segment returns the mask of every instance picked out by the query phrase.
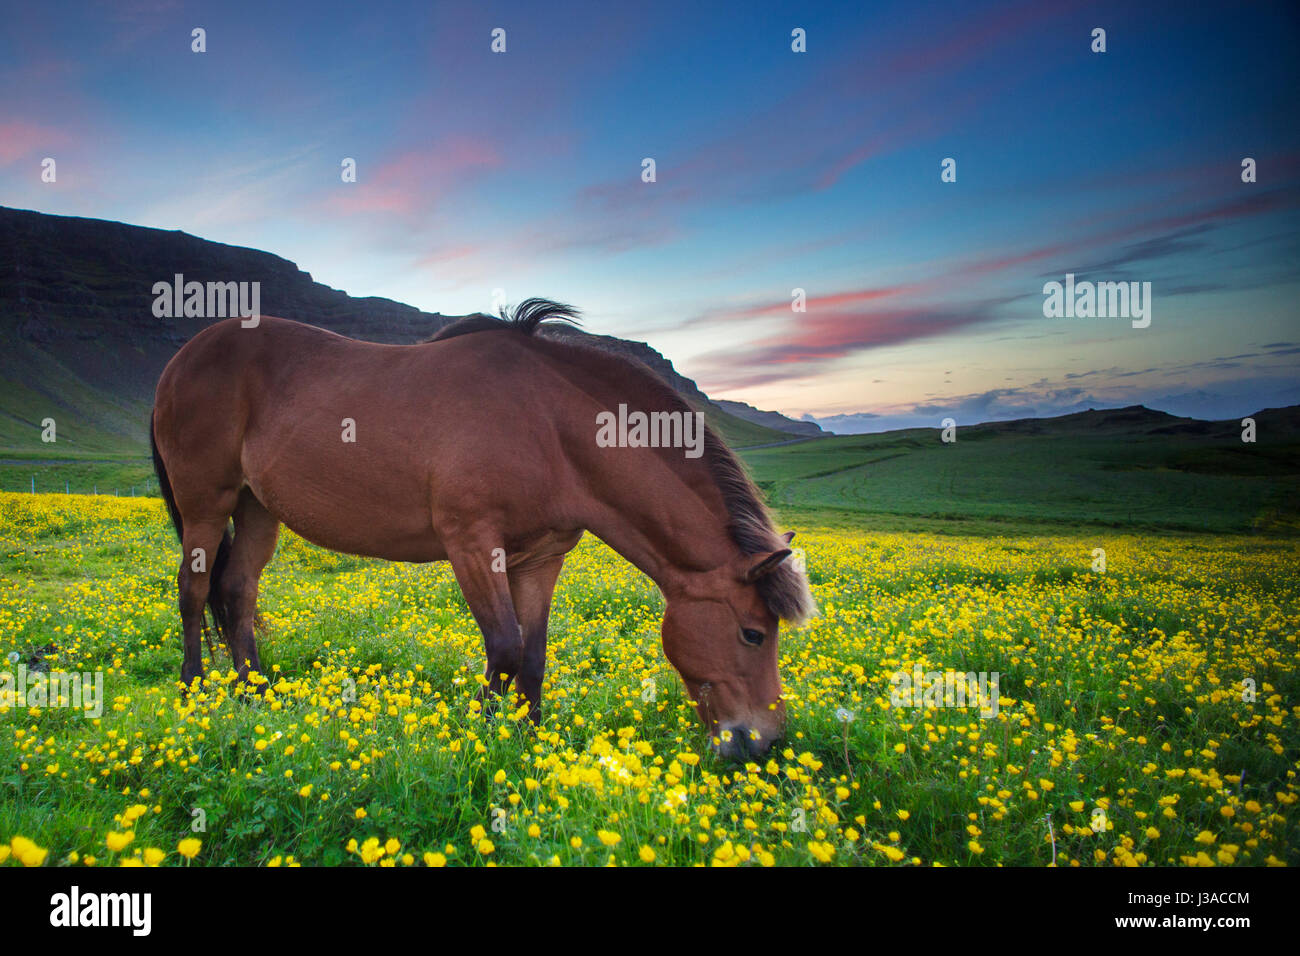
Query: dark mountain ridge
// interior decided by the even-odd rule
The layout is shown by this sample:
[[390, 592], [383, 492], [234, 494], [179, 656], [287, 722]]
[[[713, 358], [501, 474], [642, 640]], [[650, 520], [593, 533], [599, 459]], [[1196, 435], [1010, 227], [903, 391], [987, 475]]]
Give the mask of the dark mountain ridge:
[[[304, 321], [353, 338], [392, 344], [420, 342], [464, 316], [429, 313], [383, 297], [354, 297], [319, 282], [291, 261], [263, 251], [206, 240], [181, 232], [0, 207], [0, 452], [51, 455], [55, 449], [40, 442], [40, 423], [50, 416], [59, 423], [58, 455], [141, 455], [146, 447], [148, 412], [159, 373], [178, 348], [212, 320], [198, 317], [154, 316], [155, 284], [183, 275], [185, 282], [259, 282], [260, 312]], [[648, 344], [556, 325], [545, 334], [580, 337], [586, 344], [644, 363], [701, 411], [732, 445], [743, 447], [829, 437], [818, 425], [726, 400], [714, 401]], [[1241, 420], [1212, 422], [1176, 416], [1139, 406], [964, 426], [962, 436], [974, 440], [1005, 435], [1071, 434], [1240, 438]], [[1272, 437], [1300, 435], [1300, 407], [1261, 410], [1253, 417]], [[903, 437], [916, 428], [877, 433], [880, 438]]]
[[[462, 316], [430, 313], [381, 297], [354, 297], [316, 281], [294, 263], [267, 252], [205, 240], [185, 233], [86, 218], [59, 216], [0, 207], [0, 449], [41, 451], [40, 421], [51, 416], [59, 423], [61, 450], [79, 453], [138, 453], [145, 447], [148, 412], [157, 378], [175, 350], [214, 319], [154, 315], [155, 284], [183, 276], [184, 282], [257, 282], [260, 288], [260, 312], [306, 322], [353, 338], [392, 344], [421, 342]], [[643, 362], [709, 417], [731, 443], [743, 445], [783, 439], [785, 433], [733, 416], [714, 405], [693, 381], [679, 374], [669, 360], [647, 344], [574, 330], [557, 333], [581, 336], [588, 344]]]

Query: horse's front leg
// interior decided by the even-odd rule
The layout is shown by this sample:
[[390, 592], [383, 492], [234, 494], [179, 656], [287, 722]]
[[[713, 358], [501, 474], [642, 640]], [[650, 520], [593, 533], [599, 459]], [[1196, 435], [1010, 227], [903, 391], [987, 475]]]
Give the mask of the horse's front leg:
[[558, 554], [523, 564], [508, 571], [509, 584], [515, 610], [521, 625], [523, 640], [523, 654], [516, 680], [516, 688], [528, 701], [530, 718], [535, 724], [540, 722], [542, 689], [547, 649], [547, 632], [549, 615], [555, 584], [563, 564], [565, 554]]
[[523, 659], [523, 639], [513, 602], [505, 569], [504, 548], [499, 535], [481, 532], [472, 534], [450, 535], [457, 543], [446, 548], [455, 576], [470, 609], [484, 637], [487, 660], [484, 676], [486, 682], [477, 695], [486, 708], [492, 706], [494, 697], [503, 697], [519, 670]]

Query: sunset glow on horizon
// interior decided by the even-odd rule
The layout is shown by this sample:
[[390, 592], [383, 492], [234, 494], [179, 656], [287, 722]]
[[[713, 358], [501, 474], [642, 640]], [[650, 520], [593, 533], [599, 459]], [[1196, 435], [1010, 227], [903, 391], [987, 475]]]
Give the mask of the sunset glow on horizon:
[[[1300, 22], [1294, 5], [1013, 3], [879, 4], [862, 7], [759, 3], [719, 10], [678, 3], [587, 8], [491, 2], [455, 12], [431, 4], [201, 7], [159, 0], [81, 9], [52, 4], [12, 9], [0, 43], [0, 205], [163, 228], [272, 252], [353, 296], [377, 295], [448, 314], [491, 310], [498, 291], [510, 302], [538, 294], [579, 306], [587, 331], [649, 342], [713, 398], [743, 401], [844, 432], [1051, 414], [1139, 403], [1177, 414], [1223, 419], [1300, 401], [1300, 132], [1293, 58]], [[1123, 316], [1047, 317], [1044, 286], [1069, 282], [1150, 284], [1149, 326]], [[57, 182], [41, 181], [44, 158], [57, 159]], [[355, 160], [356, 182], [339, 175], [345, 159]], [[193, 29], [204, 30], [204, 52], [192, 50]]]

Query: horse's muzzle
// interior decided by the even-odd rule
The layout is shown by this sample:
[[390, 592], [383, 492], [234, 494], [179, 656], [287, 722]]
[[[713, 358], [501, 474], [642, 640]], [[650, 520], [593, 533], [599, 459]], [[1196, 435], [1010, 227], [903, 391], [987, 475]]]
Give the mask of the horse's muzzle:
[[767, 754], [780, 735], [765, 736], [757, 731], [743, 725], [735, 724], [719, 729], [710, 740], [715, 753], [730, 760], [743, 761], [759, 758]]

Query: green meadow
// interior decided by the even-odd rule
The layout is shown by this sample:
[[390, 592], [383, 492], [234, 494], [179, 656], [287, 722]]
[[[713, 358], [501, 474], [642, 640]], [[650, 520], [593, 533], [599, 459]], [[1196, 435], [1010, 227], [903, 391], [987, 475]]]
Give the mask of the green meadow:
[[[196, 694], [182, 695], [175, 581], [178, 547], [159, 498], [26, 493], [34, 468], [40, 492], [62, 484], [144, 485], [149, 465], [143, 458], [22, 459], [1, 468], [0, 543], [0, 667], [103, 674], [102, 710], [90, 718], [67, 706], [0, 704], [0, 865], [794, 865], [1253, 866], [1297, 863], [1297, 618], [1300, 614], [1300, 543], [1295, 539], [1294, 457], [1273, 447], [1253, 457], [1222, 437], [1020, 434], [1011, 428], [961, 430], [951, 445], [929, 431], [823, 439], [742, 451], [786, 527], [796, 530], [821, 616], [781, 635], [781, 669], [789, 717], [786, 738], [765, 758], [741, 765], [718, 759], [659, 644], [662, 599], [651, 583], [598, 541], [588, 538], [567, 561], [552, 613], [543, 724], [535, 730], [517, 710], [486, 717], [473, 700], [482, 672], [482, 641], [447, 565], [396, 565], [325, 552], [286, 532], [263, 580], [261, 645], [268, 689], [251, 698], [230, 683], [230, 659], [218, 641], [208, 653], [209, 682]], [[897, 675], [914, 669], [999, 676], [996, 707], [897, 698]]]

